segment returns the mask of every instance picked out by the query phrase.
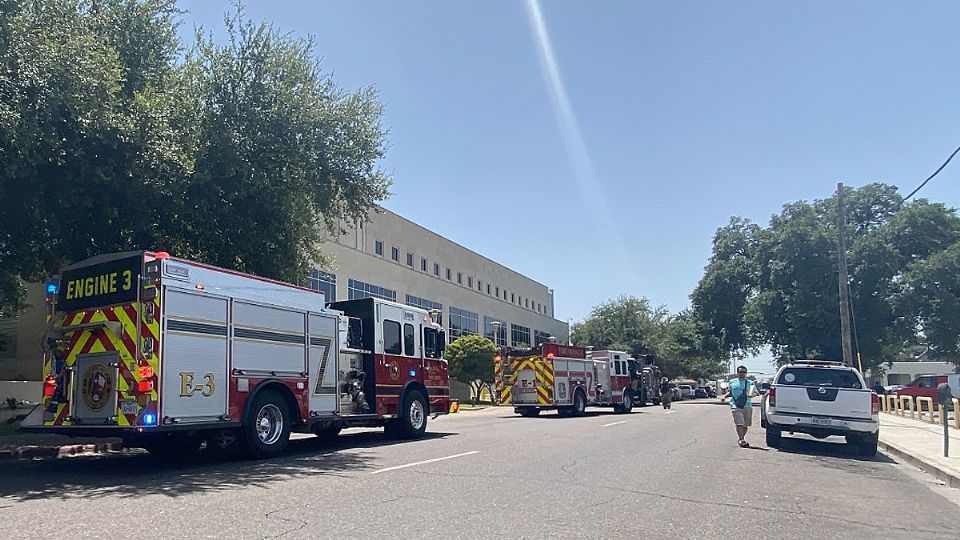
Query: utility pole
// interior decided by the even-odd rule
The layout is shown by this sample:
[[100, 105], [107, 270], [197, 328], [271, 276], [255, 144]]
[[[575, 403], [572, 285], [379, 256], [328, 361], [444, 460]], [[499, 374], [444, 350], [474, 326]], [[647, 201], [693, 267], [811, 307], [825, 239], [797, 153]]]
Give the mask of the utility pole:
[[845, 236], [845, 209], [843, 201], [843, 184], [838, 182], [837, 195], [838, 204], [837, 225], [838, 232], [837, 241], [839, 285], [839, 294], [843, 359], [845, 365], [852, 366], [852, 352], [850, 328], [849, 299]]

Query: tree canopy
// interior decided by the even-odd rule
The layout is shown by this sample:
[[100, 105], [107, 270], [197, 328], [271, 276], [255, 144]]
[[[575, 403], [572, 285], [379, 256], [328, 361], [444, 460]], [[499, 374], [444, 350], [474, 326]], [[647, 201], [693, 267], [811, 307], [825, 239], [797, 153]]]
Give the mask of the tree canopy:
[[186, 51], [176, 35], [180, 13], [173, 0], [0, 0], [0, 200], [0, 315], [15, 312], [23, 306], [23, 281], [43, 280], [67, 263], [105, 252], [138, 249], [166, 249], [178, 255], [288, 281], [301, 281], [311, 265], [323, 258], [319, 247], [325, 232], [339, 232], [339, 223], [361, 220], [387, 196], [390, 180], [377, 166], [386, 146], [386, 132], [380, 124], [382, 108], [372, 87], [349, 93], [340, 89], [319, 64], [312, 41], [245, 18], [242, 9], [225, 17], [227, 39], [219, 44], [201, 31]]
[[489, 338], [474, 334], [460, 336], [446, 348], [444, 356], [448, 360], [451, 376], [455, 379], [471, 385], [474, 391], [475, 401], [478, 399], [483, 385], [493, 382], [494, 368], [494, 359], [498, 352], [498, 348]]
[[[736, 216], [714, 236], [713, 253], [692, 296], [693, 313], [729, 351], [740, 356], [768, 347], [781, 362], [790, 358], [841, 358], [836, 235], [837, 197], [789, 203], [763, 227]], [[922, 344], [945, 356], [957, 351], [958, 328], [950, 310], [958, 305], [958, 274], [950, 273], [960, 248], [960, 220], [954, 210], [921, 198], [905, 203], [894, 187], [876, 182], [857, 189], [844, 188], [850, 295], [856, 348], [861, 352], [865, 369], [895, 359], [908, 346]]]
[[671, 315], [664, 306], [652, 307], [648, 299], [622, 296], [597, 305], [584, 321], [574, 324], [571, 330], [571, 338], [574, 344], [599, 349], [621, 350], [633, 355], [653, 355], [664, 374], [669, 377], [686, 376], [697, 378], [709, 378], [724, 372], [726, 359], [720, 346], [720, 341], [712, 336], [704, 323], [694, 318], [687, 311]]

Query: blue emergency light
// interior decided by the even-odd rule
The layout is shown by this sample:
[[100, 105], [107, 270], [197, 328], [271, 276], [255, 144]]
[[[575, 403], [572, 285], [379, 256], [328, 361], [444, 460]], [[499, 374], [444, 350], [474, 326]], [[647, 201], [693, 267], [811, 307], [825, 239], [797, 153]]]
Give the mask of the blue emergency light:
[[146, 425], [155, 425], [156, 423], [156, 415], [152, 414], [146, 414], [143, 418], [145, 426]]
[[409, 375], [410, 377], [414, 377], [416, 376], [416, 372], [414, 369], [410, 369], [409, 371]]
[[48, 282], [46, 285], [46, 294], [52, 296], [57, 294], [58, 290], [58, 283], [56, 282]]

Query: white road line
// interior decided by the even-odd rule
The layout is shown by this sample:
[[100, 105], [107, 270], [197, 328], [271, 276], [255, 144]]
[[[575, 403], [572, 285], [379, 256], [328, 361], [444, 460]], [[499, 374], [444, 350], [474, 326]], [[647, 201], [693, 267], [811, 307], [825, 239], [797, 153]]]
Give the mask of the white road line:
[[406, 464], [382, 469], [370, 472], [373, 474], [378, 474], [382, 473], [416, 466], [426, 464], [447, 460], [479, 453], [479, 451], [471, 451], [468, 452], [432, 459]]
[[623, 424], [629, 422], [626, 420], [622, 420], [624, 421], [619, 421], [606, 424], [601, 427], [608, 427], [620, 424]]

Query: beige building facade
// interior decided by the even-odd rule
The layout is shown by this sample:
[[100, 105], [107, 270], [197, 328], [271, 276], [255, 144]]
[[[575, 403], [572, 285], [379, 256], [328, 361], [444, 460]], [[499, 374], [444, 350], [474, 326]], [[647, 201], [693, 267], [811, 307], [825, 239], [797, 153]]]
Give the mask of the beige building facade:
[[332, 259], [329, 268], [316, 271], [310, 277], [309, 286], [326, 292], [329, 299], [343, 300], [374, 296], [438, 311], [450, 341], [464, 334], [482, 334], [494, 338], [494, 322], [500, 323], [497, 343], [503, 346], [536, 345], [552, 337], [561, 342], [568, 341], [568, 323], [554, 319], [554, 293], [552, 289], [394, 213], [384, 210], [370, 216], [369, 221], [350, 227], [345, 235], [328, 240], [322, 250]]

